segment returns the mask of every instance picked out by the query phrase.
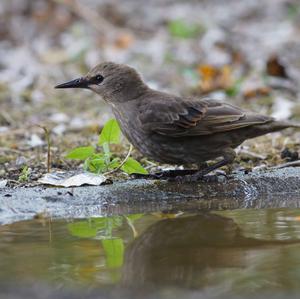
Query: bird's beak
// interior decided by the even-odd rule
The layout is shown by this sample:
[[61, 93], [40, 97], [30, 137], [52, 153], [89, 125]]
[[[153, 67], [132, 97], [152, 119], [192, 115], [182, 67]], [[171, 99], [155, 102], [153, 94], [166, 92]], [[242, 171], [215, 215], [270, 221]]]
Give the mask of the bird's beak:
[[89, 81], [84, 77], [80, 77], [82, 78], [75, 79], [65, 83], [60, 84], [54, 87], [57, 89], [70, 88], [88, 88], [89, 85]]

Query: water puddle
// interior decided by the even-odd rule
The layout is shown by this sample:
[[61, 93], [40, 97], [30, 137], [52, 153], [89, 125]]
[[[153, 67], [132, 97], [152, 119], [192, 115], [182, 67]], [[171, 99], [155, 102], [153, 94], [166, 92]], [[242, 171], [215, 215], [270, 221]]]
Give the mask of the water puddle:
[[43, 218], [0, 226], [0, 281], [16, 282], [20, 283], [32, 281], [58, 286], [62, 289], [69, 288], [109, 290], [119, 288], [123, 290], [133, 290], [133, 293], [156, 294], [162, 298], [178, 298], [195, 292], [229, 296], [261, 294], [266, 291], [271, 294], [281, 293], [286, 295], [300, 290], [300, 209], [279, 209], [251, 210], [242, 210], [195, 213], [189, 212], [136, 214], [65, 221]]

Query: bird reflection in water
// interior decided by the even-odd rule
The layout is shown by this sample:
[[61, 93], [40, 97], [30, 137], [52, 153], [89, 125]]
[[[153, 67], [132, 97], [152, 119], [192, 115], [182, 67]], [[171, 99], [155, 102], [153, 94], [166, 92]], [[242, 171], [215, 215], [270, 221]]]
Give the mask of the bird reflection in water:
[[[299, 241], [263, 240], [256, 239], [243, 236], [242, 231], [239, 227], [232, 219], [223, 217], [215, 214], [204, 213], [196, 215], [162, 220], [152, 225], [130, 244], [125, 253], [125, 262], [123, 270], [122, 281], [124, 285], [132, 287], [136, 286], [153, 287], [173, 287], [193, 288], [198, 289], [212, 285], [215, 285], [218, 278], [217, 272], [220, 274], [224, 270], [235, 268], [243, 269], [247, 266], [249, 253], [254, 253], [256, 250], [265, 249], [271, 246], [299, 243]], [[222, 274], [219, 278], [224, 282], [224, 277]]]

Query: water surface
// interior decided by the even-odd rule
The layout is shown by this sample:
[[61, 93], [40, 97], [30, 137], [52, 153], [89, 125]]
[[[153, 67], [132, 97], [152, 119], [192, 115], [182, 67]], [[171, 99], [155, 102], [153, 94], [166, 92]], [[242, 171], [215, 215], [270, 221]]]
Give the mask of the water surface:
[[157, 293], [164, 298], [171, 293], [182, 295], [197, 292], [228, 296], [239, 295], [256, 295], [266, 291], [270, 294], [300, 292], [300, 209], [268, 209], [266, 210], [243, 210], [188, 213], [187, 212], [167, 213], [136, 214], [65, 221], [43, 218], [0, 226], [0, 280], [21, 283], [36, 281], [62, 288], [103, 289], [121, 288], [149, 294]]

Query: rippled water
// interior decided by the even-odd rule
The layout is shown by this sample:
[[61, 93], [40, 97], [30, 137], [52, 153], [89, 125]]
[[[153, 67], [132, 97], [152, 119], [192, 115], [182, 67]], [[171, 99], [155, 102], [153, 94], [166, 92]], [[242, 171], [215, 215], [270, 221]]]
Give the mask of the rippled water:
[[45, 219], [37, 219], [0, 227], [0, 281], [21, 282], [26, 281], [36, 281], [65, 288], [87, 288], [108, 289], [116, 286], [125, 289], [132, 289], [136, 292], [151, 293], [155, 292], [164, 297], [168, 290], [172, 290], [176, 293], [203, 292], [226, 296], [246, 294], [250, 296], [263, 292], [287, 294], [300, 291], [300, 209], [271, 209], [267, 210], [242, 210], [199, 213], [165, 213], [139, 214], [65, 221]]

